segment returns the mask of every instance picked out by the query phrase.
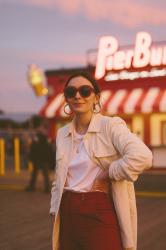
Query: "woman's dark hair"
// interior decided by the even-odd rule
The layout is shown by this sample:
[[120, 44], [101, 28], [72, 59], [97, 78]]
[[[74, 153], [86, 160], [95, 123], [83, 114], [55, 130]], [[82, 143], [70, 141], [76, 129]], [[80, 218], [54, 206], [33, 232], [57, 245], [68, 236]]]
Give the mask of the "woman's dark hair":
[[64, 88], [67, 87], [71, 79], [81, 76], [88, 80], [90, 83], [91, 81], [92, 86], [94, 87], [94, 91], [96, 95], [100, 95], [100, 93], [101, 91], [99, 86], [97, 82], [90, 74], [83, 72], [80, 72], [76, 73], [70, 76], [67, 81]]

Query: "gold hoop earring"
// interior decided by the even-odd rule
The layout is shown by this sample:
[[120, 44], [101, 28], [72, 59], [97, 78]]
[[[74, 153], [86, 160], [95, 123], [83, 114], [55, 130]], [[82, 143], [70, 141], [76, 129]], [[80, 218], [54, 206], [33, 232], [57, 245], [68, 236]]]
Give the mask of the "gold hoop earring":
[[[73, 113], [70, 109], [68, 102], [66, 105], [65, 103], [64, 109], [64, 113], [68, 115], [71, 115]], [[66, 110], [67, 109], [71, 112], [67, 112]]]
[[98, 103], [94, 104], [93, 105], [93, 113], [99, 113], [101, 110], [101, 106], [99, 101]]

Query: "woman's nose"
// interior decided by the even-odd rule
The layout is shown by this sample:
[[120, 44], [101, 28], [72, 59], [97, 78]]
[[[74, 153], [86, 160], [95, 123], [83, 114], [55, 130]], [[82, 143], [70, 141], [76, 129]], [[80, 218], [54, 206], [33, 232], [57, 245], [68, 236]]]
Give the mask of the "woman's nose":
[[76, 98], [81, 98], [81, 96], [79, 92], [80, 91], [77, 91], [75, 97]]

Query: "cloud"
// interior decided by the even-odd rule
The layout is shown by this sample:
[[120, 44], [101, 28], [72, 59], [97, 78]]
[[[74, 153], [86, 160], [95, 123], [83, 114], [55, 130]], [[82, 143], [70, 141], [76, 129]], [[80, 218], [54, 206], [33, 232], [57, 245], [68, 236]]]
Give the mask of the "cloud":
[[56, 54], [50, 53], [34, 53], [30, 55], [28, 53], [27, 56], [29, 58], [35, 58], [39, 61], [46, 62], [54, 63], [57, 62], [69, 64], [69, 63], [74, 64], [80, 64], [85, 63], [85, 55], [83, 54], [70, 54], [64, 53], [66, 54], [60, 53], [54, 53]]
[[113, 22], [129, 28], [139, 27], [137, 26], [142, 25], [148, 24], [153, 25], [162, 25], [166, 24], [166, 20], [165, 9], [159, 5], [161, 3], [158, 1], [156, 1], [156, 4], [150, 3], [149, 5], [140, 1], [132, 0], [118, 0], [114, 1], [104, 0], [69, 0], [65, 1], [61, 0], [15, 0], [15, 3], [30, 5], [50, 9], [56, 9], [68, 15], [79, 15], [81, 14], [85, 16], [89, 19], [95, 21], [105, 20]]
[[78, 65], [84, 64], [85, 66], [86, 60], [84, 52], [83, 54], [76, 53], [78, 54], [70, 53], [63, 53], [59, 52], [59, 53], [51, 51], [51, 52], [36, 51], [30, 50], [22, 51], [24, 50], [10, 49], [0, 49], [0, 53], [2, 58], [3, 58], [3, 62], [9, 63], [8, 64], [8, 65], [12, 63], [12, 65], [14, 64], [17, 59], [17, 62], [31, 62], [35, 61], [39, 63], [50, 64], [55, 65], [56, 63], [59, 67], [59, 64]]

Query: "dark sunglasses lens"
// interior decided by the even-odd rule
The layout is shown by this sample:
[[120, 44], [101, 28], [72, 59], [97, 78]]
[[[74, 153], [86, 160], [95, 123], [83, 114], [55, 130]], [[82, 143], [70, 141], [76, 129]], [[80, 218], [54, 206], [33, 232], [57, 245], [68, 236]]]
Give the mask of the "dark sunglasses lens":
[[67, 87], [66, 89], [65, 87], [64, 94], [66, 98], [71, 98], [75, 97], [77, 90], [73, 87]]
[[81, 87], [80, 87], [79, 91], [81, 96], [83, 97], [87, 97], [90, 96], [91, 92], [92, 92], [92, 88], [87, 86], [83, 86]]

